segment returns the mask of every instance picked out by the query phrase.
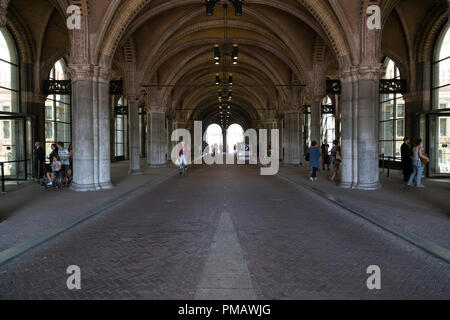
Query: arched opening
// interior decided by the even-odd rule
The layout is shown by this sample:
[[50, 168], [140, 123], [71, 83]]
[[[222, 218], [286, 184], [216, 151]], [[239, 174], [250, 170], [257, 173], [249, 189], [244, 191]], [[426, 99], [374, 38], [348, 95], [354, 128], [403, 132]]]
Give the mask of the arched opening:
[[123, 95], [119, 100], [117, 104], [115, 109], [114, 130], [114, 156], [116, 161], [125, 160], [128, 156], [128, 101]]
[[241, 125], [237, 124], [233, 124], [227, 128], [227, 152], [232, 153], [236, 153], [240, 146], [244, 143], [245, 143], [244, 138], [244, 131]]
[[[71, 95], [52, 94], [47, 96], [45, 104], [45, 149], [47, 154], [51, 153], [51, 144], [58, 142], [62, 142], [67, 146], [72, 142], [71, 125]], [[69, 80], [66, 63], [64, 59], [59, 59], [53, 66], [49, 75], [49, 80]]]
[[329, 143], [335, 140], [336, 134], [336, 119], [332, 99], [328, 96], [324, 98], [322, 103], [321, 128], [322, 132], [321, 133], [321, 139], [323, 143], [325, 140]]
[[222, 127], [217, 124], [212, 124], [207, 128], [206, 133], [206, 138], [205, 138], [207, 145], [205, 152], [205, 153], [210, 154], [214, 154], [218, 152], [222, 152], [223, 148], [223, 138]]
[[[396, 157], [392, 160], [400, 161], [401, 153], [401, 147], [405, 133], [405, 102], [402, 94], [397, 93], [393, 94], [380, 94], [380, 108], [379, 131], [379, 141], [380, 153], [387, 157]], [[384, 63], [385, 71], [382, 79], [400, 79], [401, 77], [400, 72], [395, 62], [389, 58], [386, 58]]]
[[0, 29], [0, 162], [7, 162], [4, 167], [4, 172], [6, 177], [14, 177], [20, 179], [26, 178], [26, 169], [25, 162], [15, 162], [15, 161], [24, 161], [26, 152], [26, 147], [24, 143], [25, 129], [24, 119], [17, 116], [21, 112], [20, 103], [19, 58], [14, 40], [7, 28], [4, 27]]
[[429, 114], [430, 136], [428, 149], [431, 155], [430, 174], [434, 176], [446, 175], [450, 175], [450, 31], [450, 24], [447, 23], [438, 39], [435, 49], [433, 63], [433, 68], [432, 72], [433, 76], [432, 102], [433, 114]]
[[13, 39], [9, 31], [4, 27], [0, 29], [0, 112], [20, 112], [19, 96], [20, 94], [19, 71], [19, 61], [16, 47]]

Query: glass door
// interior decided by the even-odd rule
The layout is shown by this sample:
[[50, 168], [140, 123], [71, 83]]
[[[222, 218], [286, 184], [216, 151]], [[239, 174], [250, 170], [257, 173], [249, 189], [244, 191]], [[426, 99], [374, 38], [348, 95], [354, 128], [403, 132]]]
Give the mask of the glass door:
[[11, 180], [25, 180], [28, 178], [29, 168], [29, 151], [27, 147], [27, 129], [30, 125], [30, 122], [24, 117], [16, 117], [0, 116], [0, 162], [4, 163], [4, 174], [6, 179]]
[[430, 115], [430, 134], [429, 149], [431, 158], [430, 167], [430, 176], [438, 177], [439, 176], [450, 176], [450, 113], [443, 114], [434, 114]]

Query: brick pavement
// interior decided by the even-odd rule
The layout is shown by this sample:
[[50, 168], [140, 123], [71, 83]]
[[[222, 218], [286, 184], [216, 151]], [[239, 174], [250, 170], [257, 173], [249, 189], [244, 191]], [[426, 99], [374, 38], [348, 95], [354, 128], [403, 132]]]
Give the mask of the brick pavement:
[[[306, 190], [300, 190], [278, 177], [260, 177], [257, 168], [248, 166], [202, 166], [191, 169], [185, 179], [174, 177], [149, 190], [66, 232], [0, 268], [0, 299], [193, 299], [201, 284], [202, 273], [210, 256], [215, 234], [223, 213], [227, 211], [235, 230], [243, 261], [248, 268], [252, 287], [258, 299], [450, 299], [450, 269], [449, 265], [366, 221]], [[64, 270], [71, 264], [78, 264], [82, 270], [82, 291], [69, 291], [65, 284], [67, 277]], [[366, 286], [366, 268], [374, 263], [382, 268], [382, 291], [369, 291]], [[221, 245], [227, 247], [226, 237], [220, 237]]]

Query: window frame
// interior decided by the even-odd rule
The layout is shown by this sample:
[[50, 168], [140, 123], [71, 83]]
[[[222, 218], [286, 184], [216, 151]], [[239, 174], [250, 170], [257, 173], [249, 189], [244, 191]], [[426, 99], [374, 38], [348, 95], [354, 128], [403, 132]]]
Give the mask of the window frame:
[[[385, 153], [384, 156], [393, 158], [394, 161], [401, 161], [400, 157], [397, 157], [396, 153], [397, 149], [397, 145], [402, 144], [405, 133], [405, 126], [406, 104], [402, 93], [392, 93], [390, 94], [380, 94], [379, 105], [379, 146], [380, 154], [385, 145], [392, 143], [391, 147], [392, 153]], [[385, 74], [382, 78], [386, 79], [387, 72], [390, 64], [392, 61], [394, 70], [393, 79], [397, 80], [401, 79], [401, 74], [396, 62], [389, 57], [385, 57], [383, 64], [385, 67]], [[384, 120], [382, 116], [383, 107], [387, 103], [392, 103], [392, 117]], [[387, 139], [382, 135], [386, 130], [382, 130], [383, 126], [392, 123], [392, 138]], [[403, 117], [398, 117], [399, 106], [400, 106], [399, 101], [403, 101]], [[401, 139], [398, 133], [398, 124], [402, 121], [402, 134]]]
[[[439, 91], [443, 88], [450, 87], [450, 82], [444, 85], [440, 85], [441, 81], [439, 73], [436, 79], [436, 66], [445, 61], [450, 60], [450, 52], [448, 56], [441, 59], [440, 55], [444, 41], [447, 35], [450, 31], [450, 22], [447, 22], [440, 32], [434, 47], [433, 50], [431, 65], [431, 110], [445, 110], [445, 108], [441, 108]], [[435, 84], [437, 80], [438, 85]]]
[[[21, 77], [22, 79], [21, 70], [21, 60], [18, 49], [17, 43], [10, 30], [7, 26], [0, 28], [0, 32], [5, 39], [7, 46], [8, 44], [8, 51], [11, 57], [11, 49], [13, 49], [13, 54], [16, 61], [17, 62], [9, 61], [0, 58], [0, 62], [6, 63], [14, 67], [16, 71], [17, 75], [17, 89], [9, 88], [2, 86], [0, 88], [1, 89], [13, 92], [17, 94], [17, 104], [16, 108], [13, 107], [12, 98], [11, 100], [10, 111], [4, 111], [0, 110], [0, 114], [20, 114], [22, 111], [22, 84]], [[5, 36], [4, 31], [8, 32]], [[11, 76], [12, 79], [12, 73]]]
[[[44, 126], [45, 138], [45, 151], [48, 153], [51, 144], [59, 142], [63, 142], [66, 148], [71, 144], [73, 139], [72, 124], [72, 99], [71, 95], [57, 94], [50, 94], [46, 96], [45, 106], [44, 104], [45, 112]], [[50, 80], [56, 80], [56, 64], [62, 62], [63, 71], [65, 75], [63, 79], [58, 80], [68, 80], [67, 71], [67, 63], [63, 57], [54, 63], [50, 71], [48, 78]], [[69, 126], [70, 139], [67, 141], [60, 139], [58, 135], [58, 124], [65, 126]], [[57, 120], [57, 108], [63, 105], [65, 108], [69, 108], [67, 113], [69, 117], [68, 122], [66, 121]], [[47, 127], [51, 122], [53, 136], [51, 140], [47, 138]], [[52, 119], [47, 119], [47, 112], [48, 102], [52, 103], [51, 104], [52, 112]], [[66, 100], [60, 98], [64, 96], [69, 98]]]

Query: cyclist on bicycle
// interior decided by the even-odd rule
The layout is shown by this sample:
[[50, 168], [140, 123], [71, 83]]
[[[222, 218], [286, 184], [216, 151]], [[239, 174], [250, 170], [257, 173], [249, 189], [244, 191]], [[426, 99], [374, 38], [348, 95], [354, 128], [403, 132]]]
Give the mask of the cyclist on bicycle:
[[178, 154], [180, 163], [180, 169], [183, 169], [183, 164], [185, 169], [187, 166], [187, 162], [186, 158], [187, 152], [184, 142], [181, 145], [181, 147]]

